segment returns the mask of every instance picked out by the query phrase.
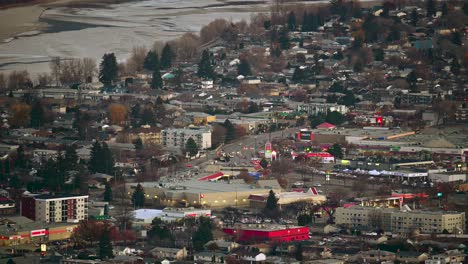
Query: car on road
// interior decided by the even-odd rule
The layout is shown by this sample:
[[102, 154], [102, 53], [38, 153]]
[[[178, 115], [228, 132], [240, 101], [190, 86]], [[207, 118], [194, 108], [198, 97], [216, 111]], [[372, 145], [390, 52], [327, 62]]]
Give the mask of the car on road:
[[314, 182], [313, 187], [320, 187], [323, 186], [319, 183], [315, 183]]

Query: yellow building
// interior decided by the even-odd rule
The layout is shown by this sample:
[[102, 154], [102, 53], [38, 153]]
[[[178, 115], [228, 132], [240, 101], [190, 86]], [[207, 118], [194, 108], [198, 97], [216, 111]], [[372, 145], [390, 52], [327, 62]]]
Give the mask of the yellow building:
[[402, 211], [398, 209], [380, 208], [370, 207], [354, 206], [349, 208], [337, 207], [335, 215], [335, 220], [338, 225], [344, 225], [355, 228], [368, 230], [381, 228], [386, 231], [401, 234], [409, 234], [413, 229], [418, 229], [423, 233], [431, 234], [434, 233], [443, 233], [445, 229], [450, 233], [462, 233], [465, 229], [465, 212], [435, 211], [425, 211], [421, 210], [413, 211], [408, 210]]
[[[243, 183], [234, 183], [234, 180], [230, 183], [222, 181], [218, 182], [192, 180], [166, 185], [161, 188], [158, 183], [147, 182], [141, 184], [144, 189], [146, 197], [146, 201], [167, 206], [174, 207], [202, 206], [208, 208], [222, 208], [230, 206], [237, 207], [249, 207], [250, 203], [248, 197], [253, 194], [267, 195], [271, 189], [276, 193], [281, 192], [281, 188], [276, 180], [266, 180], [259, 184], [255, 185], [250, 185]], [[136, 184], [130, 184], [128, 194], [131, 195]]]
[[206, 125], [208, 124], [216, 121], [216, 116], [207, 114], [202, 112], [189, 112], [191, 113], [187, 113], [186, 116], [191, 117], [193, 125], [198, 126]]

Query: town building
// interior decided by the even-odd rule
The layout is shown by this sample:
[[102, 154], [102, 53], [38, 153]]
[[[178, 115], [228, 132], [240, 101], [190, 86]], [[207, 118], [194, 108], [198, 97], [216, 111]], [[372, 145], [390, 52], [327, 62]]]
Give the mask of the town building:
[[200, 149], [206, 149], [211, 148], [212, 144], [211, 143], [211, 130], [207, 127], [191, 127], [187, 128], [169, 128], [161, 131], [162, 139], [162, 144], [166, 147], [173, 148], [177, 148], [179, 149], [184, 148], [186, 143], [189, 138], [192, 138], [197, 144]]
[[233, 227], [227, 228], [223, 228], [223, 232], [232, 237], [238, 241], [255, 241], [259, 242], [263, 241], [284, 242], [302, 241], [309, 239], [309, 228], [302, 226], [293, 226], [273, 225], [269, 225], [255, 224], [253, 225], [241, 225]]
[[4, 196], [0, 196], [0, 216], [11, 215], [15, 214], [16, 212], [16, 206], [15, 201], [9, 198]]
[[397, 209], [354, 206], [348, 208], [342, 207], [337, 207], [335, 215], [335, 220], [338, 225], [344, 225], [358, 229], [366, 230], [382, 228], [384, 230], [391, 232], [405, 235], [414, 229], [418, 229], [423, 233], [441, 233], [446, 232], [459, 234], [464, 232], [465, 228], [465, 212], [409, 210], [404, 211]]
[[344, 105], [339, 105], [335, 103], [305, 103], [303, 104], [299, 104], [297, 107], [297, 111], [304, 112], [305, 112], [309, 115], [316, 115], [320, 113], [325, 115], [329, 113], [329, 112], [333, 112], [336, 111], [342, 114], [346, 114], [348, 112], [348, 108]]
[[[201, 205], [206, 208], [224, 208], [229, 206], [238, 207], [250, 207], [249, 198], [250, 194], [267, 195], [271, 189], [276, 193], [282, 192], [277, 180], [263, 180], [262, 183], [255, 186], [239, 182], [230, 181], [230, 183], [222, 181], [217, 182], [213, 181], [189, 180], [187, 181], [181, 181], [173, 183], [160, 185], [159, 182], [144, 182], [140, 183], [144, 189], [147, 197], [147, 202], [170, 207], [188, 207], [190, 206], [197, 207]], [[136, 187], [137, 183], [130, 183], [128, 192], [133, 193], [133, 189]]]
[[[326, 200], [326, 196], [318, 194], [317, 190], [314, 188], [310, 188], [309, 190], [303, 191], [283, 192], [275, 194], [277, 198], [277, 202], [279, 206], [283, 206], [289, 204], [297, 202], [305, 202], [313, 204], [323, 204]], [[252, 208], [263, 208], [265, 205], [268, 198], [268, 194], [253, 194], [249, 196], [249, 200]]]
[[47, 223], [35, 221], [22, 216], [10, 216], [12, 217], [3, 218], [0, 222], [0, 247], [4, 246], [7, 247], [23, 245], [24, 244], [63, 240], [69, 239], [77, 225], [76, 223]]
[[45, 194], [40, 194], [36, 195], [23, 196], [21, 200], [21, 215], [33, 220], [40, 222], [75, 222], [87, 219], [88, 217], [88, 195], [78, 195], [80, 196], [64, 194], [63, 195]]

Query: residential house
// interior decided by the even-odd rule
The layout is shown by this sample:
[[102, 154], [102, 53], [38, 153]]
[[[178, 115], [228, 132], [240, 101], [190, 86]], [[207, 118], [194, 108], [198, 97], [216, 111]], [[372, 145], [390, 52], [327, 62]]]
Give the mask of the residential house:
[[150, 250], [150, 254], [154, 257], [160, 259], [169, 259], [176, 260], [180, 261], [186, 259], [187, 255], [187, 251], [185, 247], [181, 249], [177, 248], [170, 248], [156, 247]]

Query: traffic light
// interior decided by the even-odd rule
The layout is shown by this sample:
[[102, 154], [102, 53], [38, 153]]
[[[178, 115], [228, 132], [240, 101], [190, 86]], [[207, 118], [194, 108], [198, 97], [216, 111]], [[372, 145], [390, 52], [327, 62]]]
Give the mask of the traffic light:
[[442, 192], [438, 192], [437, 195], [437, 197], [442, 197], [443, 195], [443, 193]]

